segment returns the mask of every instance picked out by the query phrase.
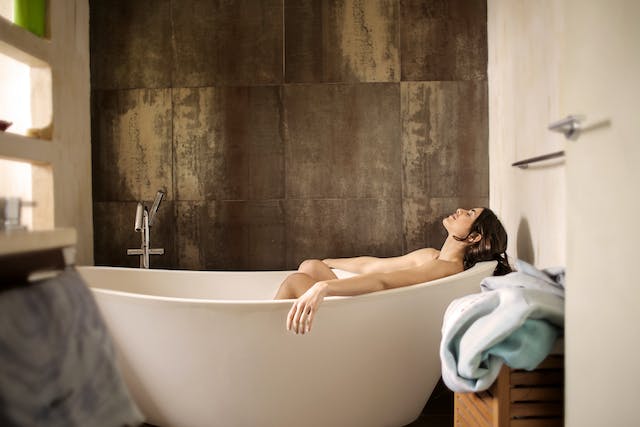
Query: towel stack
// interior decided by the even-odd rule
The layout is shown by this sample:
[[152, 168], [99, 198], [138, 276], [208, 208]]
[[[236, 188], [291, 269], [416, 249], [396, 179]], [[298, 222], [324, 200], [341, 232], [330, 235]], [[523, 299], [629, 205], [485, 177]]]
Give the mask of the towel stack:
[[481, 284], [481, 293], [466, 296], [451, 303], [445, 313], [440, 350], [443, 380], [453, 392], [475, 392], [485, 390], [491, 386], [504, 363], [513, 368], [532, 370], [551, 352], [558, 337], [563, 334], [564, 320], [564, 268], [540, 270], [520, 260], [516, 260], [517, 271], [503, 276], [494, 276], [484, 279]]

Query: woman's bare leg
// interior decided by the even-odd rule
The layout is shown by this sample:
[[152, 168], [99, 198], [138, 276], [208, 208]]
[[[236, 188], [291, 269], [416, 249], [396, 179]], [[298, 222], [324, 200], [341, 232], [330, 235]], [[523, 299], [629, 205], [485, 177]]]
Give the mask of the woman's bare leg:
[[290, 275], [282, 282], [274, 298], [275, 299], [296, 299], [302, 295], [318, 281], [306, 274], [298, 272]]
[[293, 299], [297, 298], [303, 294], [315, 283], [319, 281], [337, 279], [337, 277], [329, 267], [320, 260], [314, 259], [302, 261], [298, 269], [298, 273], [294, 273], [287, 277], [280, 286], [274, 299]]
[[311, 260], [306, 260], [301, 263], [298, 269], [299, 272], [307, 275], [317, 281], [337, 279], [337, 277], [330, 267], [320, 260], [316, 259], [309, 259]]

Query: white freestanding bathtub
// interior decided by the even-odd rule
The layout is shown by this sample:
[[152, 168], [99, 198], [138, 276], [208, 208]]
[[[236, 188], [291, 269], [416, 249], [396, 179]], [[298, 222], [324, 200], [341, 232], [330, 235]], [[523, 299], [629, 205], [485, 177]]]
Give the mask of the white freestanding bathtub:
[[126, 382], [135, 400], [149, 423], [164, 427], [298, 427], [349, 427], [404, 426], [418, 417], [440, 376], [439, 345], [444, 311], [452, 299], [478, 291], [480, 280], [492, 273], [496, 262], [485, 262], [459, 274], [427, 283], [353, 297], [328, 297], [320, 307], [311, 333], [299, 336], [285, 330], [285, 320], [293, 300], [271, 301], [281, 281], [291, 272], [208, 272], [97, 267], [77, 267], [78, 271], [92, 289], [119, 353], [119, 361]]

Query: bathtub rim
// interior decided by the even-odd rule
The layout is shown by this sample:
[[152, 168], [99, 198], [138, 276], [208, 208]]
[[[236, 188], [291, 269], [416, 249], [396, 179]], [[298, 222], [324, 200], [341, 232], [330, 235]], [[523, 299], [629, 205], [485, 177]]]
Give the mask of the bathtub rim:
[[[224, 306], [231, 305], [270, 306], [291, 305], [295, 299], [283, 299], [279, 300], [267, 299], [222, 299], [174, 297], [154, 295], [114, 290], [106, 288], [96, 287], [86, 283], [93, 293], [124, 297], [130, 299], [147, 300], [164, 303], [177, 303], [193, 305], [219, 305]], [[416, 291], [449, 282], [455, 277], [461, 280], [476, 274], [477, 270], [486, 268], [488, 272], [492, 273], [498, 263], [495, 261], [478, 262], [474, 267], [456, 274], [433, 280], [403, 287], [389, 289], [353, 296], [329, 296], [324, 298], [324, 302], [333, 305], [354, 299], [359, 301], [370, 300]], [[208, 271], [157, 269], [153, 269], [154, 272], [168, 272], [182, 274], [231, 273], [254, 273], [254, 271], [220, 271], [216, 270]], [[146, 270], [138, 268], [103, 266], [76, 266], [80, 275], [82, 269], [110, 271], [129, 271], [142, 272]], [[265, 273], [278, 272], [282, 270], [267, 270], [263, 271], [255, 271], [255, 273]], [[480, 293], [480, 281], [477, 289]], [[487, 277], [492, 275], [488, 273]]]

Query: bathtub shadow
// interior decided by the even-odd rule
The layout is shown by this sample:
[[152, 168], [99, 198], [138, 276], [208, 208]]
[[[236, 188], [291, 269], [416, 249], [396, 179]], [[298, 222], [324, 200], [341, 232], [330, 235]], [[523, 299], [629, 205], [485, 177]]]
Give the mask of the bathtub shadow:
[[450, 427], [454, 425], [454, 393], [448, 389], [441, 379], [440, 379], [434, 389], [419, 418], [404, 427]]

